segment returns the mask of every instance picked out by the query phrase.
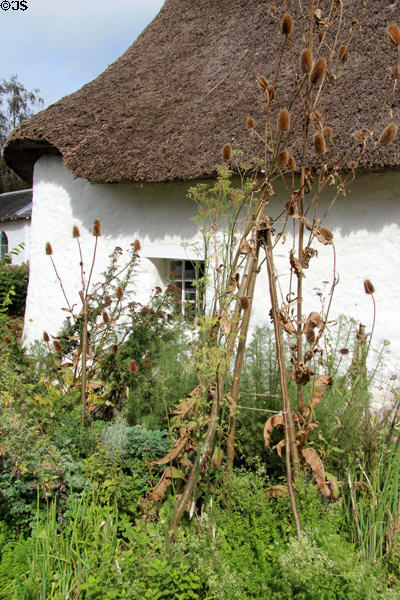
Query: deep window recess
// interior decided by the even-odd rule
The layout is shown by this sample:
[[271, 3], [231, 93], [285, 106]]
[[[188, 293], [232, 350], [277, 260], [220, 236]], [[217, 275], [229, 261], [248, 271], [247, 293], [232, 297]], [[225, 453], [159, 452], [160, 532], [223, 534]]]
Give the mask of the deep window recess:
[[0, 260], [3, 260], [8, 252], [8, 238], [5, 232], [3, 230], [0, 235]]
[[170, 280], [177, 289], [177, 294], [181, 298], [177, 298], [182, 304], [182, 312], [188, 316], [196, 312], [198, 313], [203, 312], [203, 299], [204, 295], [202, 290], [203, 288], [202, 278], [204, 277], [204, 261], [176, 260], [170, 260]]

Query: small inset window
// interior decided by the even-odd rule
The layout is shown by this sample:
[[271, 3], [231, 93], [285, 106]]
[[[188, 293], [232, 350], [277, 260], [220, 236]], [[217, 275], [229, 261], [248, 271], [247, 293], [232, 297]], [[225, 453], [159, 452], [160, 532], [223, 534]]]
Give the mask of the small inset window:
[[3, 230], [0, 235], [0, 260], [3, 260], [8, 252], [8, 238], [5, 232]]
[[203, 291], [204, 261], [176, 260], [170, 260], [170, 280], [177, 290], [177, 299], [182, 303], [182, 311], [185, 315], [189, 316], [194, 314], [203, 312], [203, 300], [204, 296]]

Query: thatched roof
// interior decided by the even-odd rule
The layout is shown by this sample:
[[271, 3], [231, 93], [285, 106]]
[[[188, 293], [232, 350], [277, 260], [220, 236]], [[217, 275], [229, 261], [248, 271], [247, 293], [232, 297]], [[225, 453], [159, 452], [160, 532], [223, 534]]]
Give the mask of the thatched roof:
[[[4, 154], [7, 164], [27, 181], [31, 180], [34, 162], [44, 153], [61, 154], [67, 169], [94, 182], [107, 182], [187, 180], [214, 175], [220, 160], [220, 149], [227, 140], [250, 156], [260, 152], [260, 143], [245, 127], [246, 116], [252, 115], [262, 133], [265, 104], [255, 83], [256, 75], [273, 76], [283, 38], [279, 26], [283, 11], [283, 0], [276, 2], [276, 9], [266, 0], [167, 0], [158, 15], [126, 52], [97, 78], [72, 95], [66, 97], [19, 126], [10, 136]], [[350, 58], [339, 81], [329, 84], [330, 92], [321, 109], [334, 132], [337, 146], [348, 146], [352, 141], [351, 132], [366, 125], [366, 116], [374, 111], [382, 95], [382, 88], [388, 84], [395, 53], [386, 40], [386, 24], [399, 18], [400, 1], [374, 0], [363, 11], [361, 32], [357, 32], [350, 50]], [[398, 136], [393, 145], [366, 154], [361, 164], [364, 169], [394, 168], [400, 165]], [[305, 44], [301, 39], [304, 27], [297, 0], [287, 0], [287, 7], [294, 17], [292, 40], [297, 56]], [[281, 69], [282, 77], [276, 91], [275, 109], [286, 105], [293, 89], [288, 87], [291, 65], [286, 57]], [[387, 109], [378, 119], [377, 128], [379, 132], [392, 120]], [[365, 2], [358, 0], [344, 0], [345, 11]], [[345, 40], [352, 20], [346, 18], [340, 40]], [[331, 1], [321, 0], [322, 18], [326, 17]], [[393, 117], [399, 121], [399, 91]], [[328, 55], [326, 46], [319, 54]]]

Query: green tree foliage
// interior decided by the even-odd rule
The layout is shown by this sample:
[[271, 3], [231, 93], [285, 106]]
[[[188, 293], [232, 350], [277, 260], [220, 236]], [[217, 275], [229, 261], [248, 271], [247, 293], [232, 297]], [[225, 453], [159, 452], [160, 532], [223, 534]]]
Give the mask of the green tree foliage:
[[[43, 100], [38, 89], [29, 92], [22, 83], [18, 81], [17, 75], [12, 75], [9, 80], [3, 79], [0, 82], [0, 147], [3, 147], [7, 138], [13, 129], [23, 121], [29, 118], [39, 109], [43, 106]], [[28, 188], [28, 184], [16, 175], [6, 165], [2, 158], [0, 161], [0, 193]]]

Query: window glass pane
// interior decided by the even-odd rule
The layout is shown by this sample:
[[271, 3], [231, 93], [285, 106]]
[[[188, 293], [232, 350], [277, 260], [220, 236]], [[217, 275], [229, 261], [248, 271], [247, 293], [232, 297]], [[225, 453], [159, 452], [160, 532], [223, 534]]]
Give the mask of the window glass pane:
[[190, 301], [195, 301], [196, 297], [196, 289], [192, 288], [186, 288], [185, 291], [185, 300]]
[[171, 261], [171, 266], [170, 271], [172, 280], [173, 279], [182, 279], [182, 261]]
[[185, 261], [185, 279], [194, 281], [196, 277], [196, 273], [195, 266], [193, 263], [189, 261]]

